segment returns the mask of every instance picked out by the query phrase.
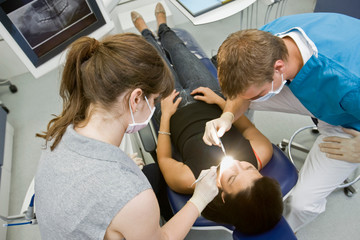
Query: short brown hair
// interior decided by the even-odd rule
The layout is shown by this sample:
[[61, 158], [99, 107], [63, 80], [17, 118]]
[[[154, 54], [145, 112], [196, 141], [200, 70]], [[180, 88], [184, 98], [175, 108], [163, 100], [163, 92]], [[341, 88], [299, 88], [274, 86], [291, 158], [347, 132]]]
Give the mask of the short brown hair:
[[232, 33], [222, 44], [219, 49], [217, 57], [218, 71], [218, 77], [223, 94], [228, 98], [233, 99], [245, 91], [251, 85], [261, 85], [267, 82], [272, 81], [274, 72], [274, 64], [278, 59], [286, 60], [288, 55], [287, 49], [282, 39], [267, 32], [254, 29], [248, 29]]
[[237, 230], [245, 234], [253, 235], [262, 233], [271, 229], [278, 223], [281, 218], [283, 210], [283, 205], [282, 194], [279, 183], [275, 180], [269, 177], [262, 177], [256, 180], [255, 180], [253, 185], [244, 190], [239, 192], [235, 195], [225, 195], [224, 199], [225, 203], [224, 204], [221, 198], [221, 190], [215, 199], [205, 208], [202, 214], [205, 218], [216, 222], [234, 225]]
[[132, 91], [137, 88], [141, 89], [146, 97], [152, 94], [159, 94], [164, 97], [170, 94], [174, 87], [174, 81], [170, 69], [154, 47], [150, 44], [140, 35], [129, 33], [110, 35], [101, 41], [88, 37], [81, 37], [70, 45], [63, 72], [60, 88], [60, 95], [63, 101], [63, 108], [62, 113], [51, 120], [47, 127], [47, 131], [42, 134], [35, 135], [44, 138], [46, 142], [54, 140], [50, 150], [53, 150], [61, 139], [68, 125], [73, 124], [86, 123], [91, 113], [89, 112], [90, 104], [95, 104], [109, 111], [114, 107], [118, 97], [122, 94], [128, 95]]

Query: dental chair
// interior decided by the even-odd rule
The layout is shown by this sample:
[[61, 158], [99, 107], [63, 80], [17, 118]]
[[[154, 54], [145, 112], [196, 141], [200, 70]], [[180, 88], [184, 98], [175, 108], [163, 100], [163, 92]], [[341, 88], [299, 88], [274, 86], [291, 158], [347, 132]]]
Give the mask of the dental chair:
[[34, 200], [35, 202], [34, 183], [34, 179], [33, 179], [29, 186], [29, 187], [25, 196], [21, 210], [19, 215], [3, 216], [0, 215], [0, 219], [8, 223], [4, 224], [3, 223], [3, 227], [8, 227], [24, 225], [35, 225], [37, 224], [37, 220], [35, 211], [35, 207]]
[[[291, 240], [296, 238], [292, 230], [283, 217], [273, 229], [262, 234], [249, 236], [243, 234], [238, 231], [231, 225], [221, 224], [208, 220], [201, 216], [196, 221], [191, 229], [198, 230], [224, 230], [232, 234], [234, 240], [265, 240], [272, 239], [283, 240], [281, 239]], [[284, 201], [296, 183], [298, 176], [297, 171], [295, 167], [277, 146], [273, 145], [274, 152], [271, 160], [260, 172], [262, 175], [271, 177], [275, 179], [279, 182], [283, 196]], [[184, 30], [178, 29], [174, 29], [174, 31], [185, 44], [192, 53], [196, 55], [215, 77], [217, 78], [217, 71], [213, 64], [190, 34]], [[154, 160], [156, 161], [156, 154], [157, 134], [158, 127], [154, 120], [145, 128], [138, 132], [138, 136], [139, 144], [146, 152], [150, 153]], [[170, 204], [174, 214], [180, 210], [187, 202], [190, 199], [191, 195], [180, 194], [173, 191], [167, 186], [167, 191]], [[173, 151], [175, 159], [180, 160], [181, 158]]]

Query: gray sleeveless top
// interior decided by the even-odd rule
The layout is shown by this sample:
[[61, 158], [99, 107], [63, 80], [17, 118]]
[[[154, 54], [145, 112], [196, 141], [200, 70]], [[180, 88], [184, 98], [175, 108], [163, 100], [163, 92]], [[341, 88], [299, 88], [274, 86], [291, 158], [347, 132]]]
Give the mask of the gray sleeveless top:
[[132, 199], [144, 190], [152, 187], [142, 172], [130, 158], [122, 151], [118, 147], [99, 141], [82, 136], [75, 132], [72, 125], [70, 125], [56, 148], [52, 151], [48, 149], [43, 151], [35, 179], [35, 202], [36, 212], [42, 239], [103, 239], [106, 229], [116, 214]]

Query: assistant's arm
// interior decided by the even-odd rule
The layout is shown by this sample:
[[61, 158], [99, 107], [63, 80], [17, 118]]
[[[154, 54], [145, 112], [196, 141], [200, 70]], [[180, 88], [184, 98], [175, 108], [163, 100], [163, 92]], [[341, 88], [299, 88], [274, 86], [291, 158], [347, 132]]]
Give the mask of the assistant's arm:
[[196, 184], [195, 190], [193, 195], [183, 208], [162, 227], [159, 226], [160, 216], [159, 206], [154, 193], [151, 188], [140, 193], [127, 203], [115, 216], [112, 220], [107, 229], [104, 239], [117, 239], [138, 240], [148, 239], [151, 240], [177, 240], [184, 239], [196, 219], [207, 205], [218, 193], [218, 189], [216, 185], [216, 167], [208, 170], [202, 171], [200, 175], [205, 174], [205, 176], [201, 181]]
[[176, 160], [172, 158], [171, 143], [170, 135], [165, 134], [161, 134], [161, 132], [165, 132], [170, 133], [170, 117], [174, 114], [182, 98], [178, 98], [174, 103], [174, 98], [179, 94], [174, 91], [171, 95], [161, 101], [161, 108], [162, 112], [159, 131], [157, 149], [157, 153], [158, 163], [161, 171], [168, 186], [173, 190], [177, 192], [185, 194], [190, 194], [194, 192], [194, 187], [190, 185], [195, 181], [195, 177], [189, 167], [183, 163]]
[[112, 221], [108, 228], [108, 232], [110, 230], [118, 232], [125, 238], [128, 240], [135, 240], [152, 239], [156, 240], [163, 239], [184, 239], [186, 235], [198, 216], [198, 211], [195, 205], [189, 202], [169, 221], [161, 228], [159, 224], [160, 218], [160, 210], [154, 193], [150, 188], [135, 197], [119, 211]]

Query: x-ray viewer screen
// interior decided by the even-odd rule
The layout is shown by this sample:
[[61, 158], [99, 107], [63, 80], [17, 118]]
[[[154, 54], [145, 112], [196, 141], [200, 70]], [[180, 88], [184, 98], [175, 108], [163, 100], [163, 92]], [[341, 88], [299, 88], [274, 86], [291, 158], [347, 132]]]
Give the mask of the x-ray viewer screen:
[[40, 65], [66, 48], [66, 46], [79, 37], [88, 34], [106, 23], [105, 22], [99, 10], [95, 0], [12, 0], [0, 1], [0, 14], [2, 23], [36, 67]]

